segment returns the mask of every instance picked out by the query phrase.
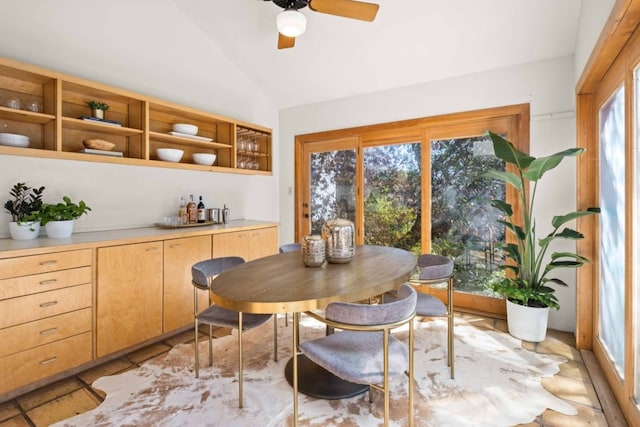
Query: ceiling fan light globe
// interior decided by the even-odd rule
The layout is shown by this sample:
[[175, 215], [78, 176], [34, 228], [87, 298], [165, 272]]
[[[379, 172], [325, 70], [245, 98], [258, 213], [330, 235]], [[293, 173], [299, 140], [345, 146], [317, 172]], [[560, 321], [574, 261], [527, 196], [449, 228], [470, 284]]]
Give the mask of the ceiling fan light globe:
[[297, 37], [303, 34], [306, 28], [307, 21], [305, 15], [296, 10], [285, 10], [278, 15], [276, 22], [279, 33], [288, 37]]

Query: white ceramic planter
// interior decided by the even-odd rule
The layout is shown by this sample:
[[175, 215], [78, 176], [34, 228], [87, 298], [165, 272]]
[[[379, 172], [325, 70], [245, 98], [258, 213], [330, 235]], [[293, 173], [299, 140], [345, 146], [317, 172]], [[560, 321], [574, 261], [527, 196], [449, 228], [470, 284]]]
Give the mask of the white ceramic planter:
[[46, 223], [45, 228], [48, 238], [66, 238], [70, 237], [73, 231], [74, 220], [69, 220], [65, 221], [51, 221]]
[[510, 334], [519, 339], [532, 342], [540, 342], [544, 340], [546, 336], [549, 312], [549, 307], [543, 308], [529, 307], [516, 304], [506, 300], [508, 329]]
[[15, 240], [29, 240], [37, 238], [39, 234], [40, 228], [40, 222], [28, 221], [30, 222], [9, 222], [9, 229], [11, 238]]

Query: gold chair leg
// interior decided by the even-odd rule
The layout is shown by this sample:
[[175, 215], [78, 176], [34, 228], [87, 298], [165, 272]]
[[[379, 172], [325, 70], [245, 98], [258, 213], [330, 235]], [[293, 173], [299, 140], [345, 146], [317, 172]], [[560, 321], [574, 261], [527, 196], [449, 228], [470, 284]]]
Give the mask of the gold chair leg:
[[389, 410], [390, 402], [389, 379], [389, 331], [385, 328], [383, 336], [383, 344], [384, 358], [383, 356], [384, 369], [383, 373], [384, 375], [383, 379], [384, 383], [384, 426], [388, 427], [389, 423]]
[[277, 333], [278, 327], [277, 320], [277, 316], [278, 315], [274, 314], [274, 358], [274, 362], [278, 363], [277, 343]]
[[239, 363], [239, 408], [243, 408], [243, 359], [242, 336], [242, 312], [238, 312], [238, 341]]
[[409, 325], [409, 376], [408, 380], [409, 406], [409, 412], [408, 417], [409, 423], [409, 427], [413, 427], [414, 423], [414, 416], [413, 412], [414, 404], [414, 386], [413, 382], [414, 376], [414, 320], [412, 319]]
[[450, 370], [451, 379], [454, 379], [454, 341], [455, 337], [454, 332], [454, 300], [453, 277], [450, 275], [448, 283], [448, 349], [448, 363]]
[[294, 427], [298, 427], [298, 357], [298, 333], [299, 331], [297, 326], [299, 322], [299, 312], [293, 312], [292, 321], [293, 322], [292, 329], [292, 342], [293, 364], [293, 415]]
[[212, 349], [212, 340], [213, 338], [212, 333], [212, 329], [213, 329], [212, 325], [209, 325], [209, 347], [208, 345], [209, 351], [209, 366], [213, 366]]
[[197, 316], [194, 320], [195, 338], [195, 377], [199, 379], [199, 352], [198, 335], [199, 337], [198, 321]]

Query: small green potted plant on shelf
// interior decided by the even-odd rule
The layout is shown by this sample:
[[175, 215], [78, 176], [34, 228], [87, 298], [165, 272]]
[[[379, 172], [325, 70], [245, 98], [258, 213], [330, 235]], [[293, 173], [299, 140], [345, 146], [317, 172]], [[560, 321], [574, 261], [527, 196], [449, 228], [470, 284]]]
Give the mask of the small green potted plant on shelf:
[[3, 206], [12, 217], [12, 221], [8, 224], [11, 237], [16, 240], [25, 240], [37, 238], [40, 228], [40, 219], [39, 215], [43, 205], [42, 198], [45, 187], [35, 188], [30, 187], [23, 183], [16, 183], [11, 189], [9, 193], [11, 197]]
[[40, 213], [40, 219], [41, 223], [45, 228], [48, 237], [53, 238], [67, 238], [72, 234], [74, 221], [90, 211], [92, 209], [82, 200], [77, 203], [72, 202], [68, 196], [64, 196], [63, 201], [56, 204], [44, 204]]
[[[486, 176], [502, 181], [516, 190], [519, 204], [522, 208], [522, 215], [517, 217], [511, 204], [499, 199], [490, 201], [492, 205], [504, 214], [504, 219], [497, 220], [512, 235], [513, 241], [499, 245], [509, 262], [502, 267], [507, 273], [505, 278], [492, 286], [494, 291], [506, 298], [508, 330], [514, 337], [537, 343], [545, 339], [549, 308], [559, 309], [559, 303], [554, 289], [550, 284], [568, 286], [566, 282], [556, 277], [550, 277], [550, 273], [558, 269], [567, 268], [577, 269], [589, 261], [577, 253], [566, 251], [549, 253], [552, 243], [562, 240], [576, 241], [585, 237], [582, 233], [566, 226], [566, 224], [578, 218], [599, 213], [600, 209], [595, 207], [582, 211], [576, 211], [552, 218], [550, 234], [540, 237], [536, 234], [536, 221], [534, 215], [535, 198], [539, 181], [549, 171], [555, 168], [567, 157], [580, 155], [584, 148], [571, 148], [548, 156], [535, 158], [516, 149], [511, 142], [492, 132], [488, 132], [488, 137], [492, 140], [495, 155], [507, 164], [512, 165], [514, 172], [494, 170], [487, 172]], [[529, 183], [533, 186], [529, 192]]]
[[88, 101], [87, 103], [91, 110], [92, 114], [93, 117], [101, 119], [104, 119], [104, 112], [108, 110], [109, 109], [109, 105], [103, 102], [99, 102], [95, 101], [91, 100], [93, 101]]

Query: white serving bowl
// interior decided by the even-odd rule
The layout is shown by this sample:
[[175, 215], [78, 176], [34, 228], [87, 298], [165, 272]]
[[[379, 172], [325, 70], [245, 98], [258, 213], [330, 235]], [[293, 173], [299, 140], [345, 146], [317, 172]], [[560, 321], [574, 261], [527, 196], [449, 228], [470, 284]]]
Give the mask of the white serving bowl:
[[23, 135], [8, 133], [0, 133], [0, 145], [19, 147], [29, 147], [29, 139], [27, 136]]
[[204, 153], [194, 153], [192, 156], [194, 163], [201, 165], [213, 165], [216, 159], [216, 154]]
[[198, 132], [198, 127], [194, 125], [178, 123], [173, 125], [173, 131], [176, 132], [195, 136]]
[[184, 151], [179, 149], [163, 148], [159, 148], [155, 151], [157, 155], [160, 160], [172, 162], [179, 162], [184, 154]]

